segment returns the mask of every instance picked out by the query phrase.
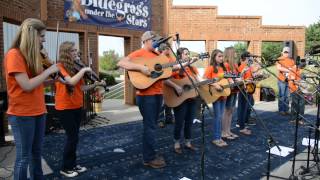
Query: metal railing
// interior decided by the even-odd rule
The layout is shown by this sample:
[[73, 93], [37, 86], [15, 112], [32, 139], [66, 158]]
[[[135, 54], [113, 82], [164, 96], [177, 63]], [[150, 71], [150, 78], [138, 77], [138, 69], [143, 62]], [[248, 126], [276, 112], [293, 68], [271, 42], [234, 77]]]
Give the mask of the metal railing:
[[104, 99], [123, 99], [124, 89], [124, 85], [125, 85], [124, 81], [120, 83], [119, 83], [116, 85], [109, 87], [109, 90], [106, 94], [105, 92]]

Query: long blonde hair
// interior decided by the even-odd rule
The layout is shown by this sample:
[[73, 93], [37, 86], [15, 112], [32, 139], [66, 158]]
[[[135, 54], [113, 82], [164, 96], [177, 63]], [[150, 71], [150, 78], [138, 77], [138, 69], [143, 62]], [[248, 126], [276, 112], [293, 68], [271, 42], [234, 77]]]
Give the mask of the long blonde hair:
[[235, 66], [237, 63], [236, 57], [235, 55], [236, 53], [234, 52], [236, 52], [234, 47], [227, 47], [226, 49], [225, 47], [224, 56], [224, 62], [227, 62], [229, 64], [231, 71], [234, 71], [235, 67]]
[[37, 19], [31, 18], [27, 18], [29, 19], [25, 19], [21, 25], [15, 38], [10, 49], [15, 48], [19, 49], [26, 61], [28, 68], [33, 76], [35, 76], [40, 73], [41, 73], [43, 69], [42, 64], [42, 58], [40, 54], [40, 39], [39, 39], [41, 30], [42, 31], [47, 29], [43, 22]]
[[73, 76], [75, 74], [74, 71], [74, 62], [70, 54], [70, 52], [75, 45], [75, 43], [74, 42], [66, 41], [62, 43], [59, 48], [59, 62], [62, 63], [65, 68], [70, 76]]

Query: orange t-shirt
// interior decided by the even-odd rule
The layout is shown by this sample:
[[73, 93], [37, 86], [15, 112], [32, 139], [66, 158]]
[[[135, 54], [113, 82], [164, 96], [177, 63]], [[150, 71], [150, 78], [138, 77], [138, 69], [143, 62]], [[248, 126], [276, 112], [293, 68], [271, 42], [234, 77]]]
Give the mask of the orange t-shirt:
[[[293, 60], [289, 58], [282, 58], [284, 59], [279, 58], [282, 60], [278, 61], [278, 62], [281, 66], [288, 69], [289, 68], [293, 68], [293, 67], [295, 64], [294, 60]], [[278, 74], [278, 79], [282, 81], [285, 81], [286, 77], [285, 77], [284, 73], [283, 73], [279, 71]]]
[[[73, 94], [70, 95], [67, 90], [67, 86], [64, 84], [58, 81], [55, 84], [56, 91], [55, 96], [55, 109], [60, 110], [73, 109], [77, 109], [82, 107], [83, 105], [83, 92], [81, 91], [81, 87], [84, 83], [85, 82], [81, 79], [74, 87], [74, 89]], [[62, 64], [59, 64], [60, 71], [61, 73], [64, 77], [69, 76], [70, 76]]]
[[292, 71], [294, 72], [290, 72], [289, 75], [289, 79], [288, 84], [290, 93], [292, 93], [298, 90], [298, 85], [294, 84], [294, 81], [298, 81], [301, 80], [301, 69], [297, 68], [298, 69], [294, 68]]
[[15, 78], [15, 73], [26, 73], [30, 79], [32, 77], [30, 72], [28, 69], [27, 64], [25, 59], [21, 53], [18, 49], [12, 49], [8, 51], [5, 57], [4, 65], [7, 85], [8, 97], [8, 107], [7, 114], [11, 115], [22, 116], [34, 116], [41, 115], [47, 112], [45, 104], [43, 84], [40, 85], [29, 92], [24, 91], [17, 82]]
[[[219, 77], [220, 74], [224, 74], [224, 72], [223, 68], [219, 66], [217, 70], [219, 71], [216, 73], [214, 71], [214, 67], [210, 65], [211, 66], [208, 66], [205, 70], [204, 77], [208, 79], [211, 79]], [[226, 70], [228, 71], [227, 68]]]
[[241, 63], [238, 69], [240, 74], [244, 75], [243, 76], [243, 78], [244, 80], [252, 78], [252, 69], [251, 67], [243, 73], [244, 69], [249, 67], [247, 65], [247, 64], [242, 62]]
[[[219, 77], [220, 74], [224, 74], [224, 72], [223, 68], [219, 66], [217, 70], [219, 71], [216, 74], [214, 71], [214, 67], [210, 65], [211, 66], [208, 66], [205, 70], [204, 77], [208, 79], [211, 79]], [[225, 96], [223, 96], [218, 99], [219, 100], [224, 100], [228, 97]], [[226, 70], [228, 71], [227, 68]]]
[[[189, 67], [187, 66], [185, 67], [186, 73], [184, 71], [182, 75], [180, 74], [180, 70], [175, 71], [172, 73], [172, 77], [175, 79], [182, 79], [186, 77], [187, 77], [186, 72], [189, 76], [194, 77], [196, 75], [200, 74], [199, 73], [197, 68], [193, 66], [192, 66]], [[190, 67], [193, 69], [191, 71]]]
[[[136, 90], [136, 95], [143, 96], [156, 95], [163, 94], [162, 89], [163, 87], [162, 80], [160, 80], [156, 82], [148, 88], [143, 90], [139, 89]], [[158, 55], [154, 53], [146, 50], [142, 48], [140, 49], [135, 51], [128, 55], [129, 58], [132, 59], [138, 57], [142, 57], [147, 59], [148, 60], [157, 56]]]

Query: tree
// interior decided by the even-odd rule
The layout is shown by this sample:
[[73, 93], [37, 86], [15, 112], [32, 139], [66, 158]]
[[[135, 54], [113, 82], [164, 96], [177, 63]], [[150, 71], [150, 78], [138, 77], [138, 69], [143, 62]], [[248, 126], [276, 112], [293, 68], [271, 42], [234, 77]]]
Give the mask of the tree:
[[103, 51], [103, 56], [100, 56], [99, 59], [99, 64], [100, 70], [105, 71], [116, 70], [117, 68], [117, 64], [120, 59], [119, 53], [118, 55], [114, 50]]
[[266, 61], [267, 66], [270, 66], [274, 64], [274, 61], [271, 60], [274, 60], [281, 56], [282, 46], [283, 48], [282, 42], [263, 42], [262, 45], [262, 56]]
[[307, 26], [306, 33], [306, 52], [308, 52], [312, 49], [310, 48], [316, 45], [320, 45], [320, 19], [319, 21], [311, 25], [310, 24], [308, 28]]
[[240, 59], [241, 54], [245, 51], [247, 51], [247, 44], [242, 42], [239, 42], [233, 45], [233, 46], [235, 49], [238, 59]]

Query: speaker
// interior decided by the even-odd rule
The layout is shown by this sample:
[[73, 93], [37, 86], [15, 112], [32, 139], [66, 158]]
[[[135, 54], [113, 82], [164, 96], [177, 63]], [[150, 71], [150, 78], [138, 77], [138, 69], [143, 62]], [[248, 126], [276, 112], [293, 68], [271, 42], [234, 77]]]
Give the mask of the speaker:
[[293, 59], [296, 59], [296, 51], [295, 44], [293, 40], [286, 40], [288, 41], [284, 41], [283, 44], [284, 47], [289, 47], [291, 50], [289, 54], [289, 57]]

